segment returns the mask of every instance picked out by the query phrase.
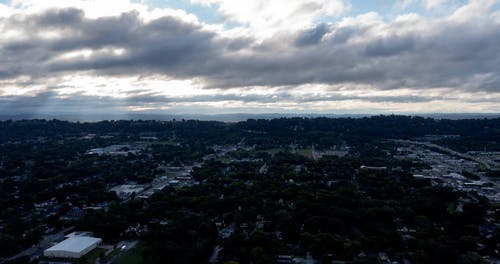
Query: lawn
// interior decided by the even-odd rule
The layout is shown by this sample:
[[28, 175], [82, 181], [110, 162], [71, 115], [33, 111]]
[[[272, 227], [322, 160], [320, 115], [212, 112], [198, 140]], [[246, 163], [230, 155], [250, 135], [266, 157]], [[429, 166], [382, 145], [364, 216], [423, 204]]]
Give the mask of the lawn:
[[297, 154], [304, 156], [308, 158], [313, 158], [312, 155], [312, 149], [310, 148], [307, 148], [303, 149], [299, 149], [297, 150]]
[[101, 253], [105, 253], [106, 251], [106, 249], [99, 248], [95, 248], [95, 249], [91, 251], [87, 254], [85, 255], [85, 259], [86, 259], [85, 263], [91, 264], [95, 264], [96, 260], [100, 257]]

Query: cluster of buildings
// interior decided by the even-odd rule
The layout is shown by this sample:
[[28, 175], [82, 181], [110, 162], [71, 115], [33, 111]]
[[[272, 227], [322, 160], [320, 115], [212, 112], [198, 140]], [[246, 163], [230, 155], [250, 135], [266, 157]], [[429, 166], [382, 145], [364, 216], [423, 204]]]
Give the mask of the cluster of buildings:
[[419, 160], [427, 164], [430, 168], [421, 170], [413, 175], [417, 178], [425, 178], [430, 179], [433, 184], [450, 187], [458, 191], [471, 192], [477, 192], [478, 194], [488, 198], [492, 203], [500, 203], [500, 189], [497, 183], [494, 179], [490, 179], [484, 175], [484, 165], [474, 160], [469, 160], [449, 154], [432, 150], [421, 145], [411, 145], [407, 147], [398, 148], [399, 155], [407, 158]]
[[154, 179], [151, 183], [147, 184], [138, 184], [131, 182], [131, 183], [115, 186], [110, 189], [110, 191], [115, 192], [118, 197], [123, 200], [129, 199], [133, 196], [143, 199], [147, 199], [155, 193], [162, 190], [168, 186], [176, 187], [187, 186], [191, 186], [199, 183], [192, 178], [192, 172], [193, 166], [182, 166], [180, 167], [161, 167], [165, 172], [169, 176], [160, 176]]
[[314, 148], [316, 147], [313, 144], [311, 152], [312, 159], [316, 160], [320, 159], [325, 156], [342, 157], [346, 156], [349, 152], [351, 148], [347, 146], [343, 146], [339, 147], [335, 146], [330, 149], [325, 150], [321, 151]]
[[113, 145], [101, 148], [95, 148], [88, 150], [86, 154], [91, 155], [100, 155], [121, 156], [126, 156], [130, 154], [132, 154], [136, 155], [144, 151], [145, 147], [144, 145], [139, 144], [129, 145]]

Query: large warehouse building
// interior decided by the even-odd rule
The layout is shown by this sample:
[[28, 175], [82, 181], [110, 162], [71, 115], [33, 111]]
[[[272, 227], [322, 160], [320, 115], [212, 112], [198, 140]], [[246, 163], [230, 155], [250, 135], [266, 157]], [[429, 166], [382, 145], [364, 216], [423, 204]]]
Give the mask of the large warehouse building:
[[52, 258], [71, 258], [75, 259], [80, 258], [87, 253], [91, 251], [97, 247], [102, 241], [100, 238], [97, 238], [85, 236], [72, 236], [61, 242], [44, 251], [44, 256]]

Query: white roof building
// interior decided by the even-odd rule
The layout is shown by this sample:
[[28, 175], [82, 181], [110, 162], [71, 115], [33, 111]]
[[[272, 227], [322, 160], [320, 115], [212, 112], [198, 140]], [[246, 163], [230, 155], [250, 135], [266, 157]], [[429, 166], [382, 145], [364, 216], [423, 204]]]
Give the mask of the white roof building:
[[96, 248], [102, 241], [102, 239], [98, 238], [83, 236], [72, 236], [61, 242], [44, 251], [44, 257], [67, 258], [80, 258], [84, 255]]
[[144, 191], [145, 188], [142, 186], [140, 185], [127, 184], [123, 185], [117, 186], [111, 189], [112, 192], [113, 190], [116, 194], [117, 195], [121, 197], [130, 197], [133, 193], [138, 194]]

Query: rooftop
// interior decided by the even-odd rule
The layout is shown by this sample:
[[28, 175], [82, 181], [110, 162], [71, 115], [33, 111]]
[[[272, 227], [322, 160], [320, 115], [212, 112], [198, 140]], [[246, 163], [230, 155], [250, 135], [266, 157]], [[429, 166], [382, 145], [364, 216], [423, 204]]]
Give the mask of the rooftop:
[[47, 251], [62, 251], [73, 252], [78, 253], [83, 251], [89, 247], [97, 243], [98, 243], [102, 242], [100, 238], [89, 237], [85, 236], [73, 236], [57, 244], [46, 250]]

